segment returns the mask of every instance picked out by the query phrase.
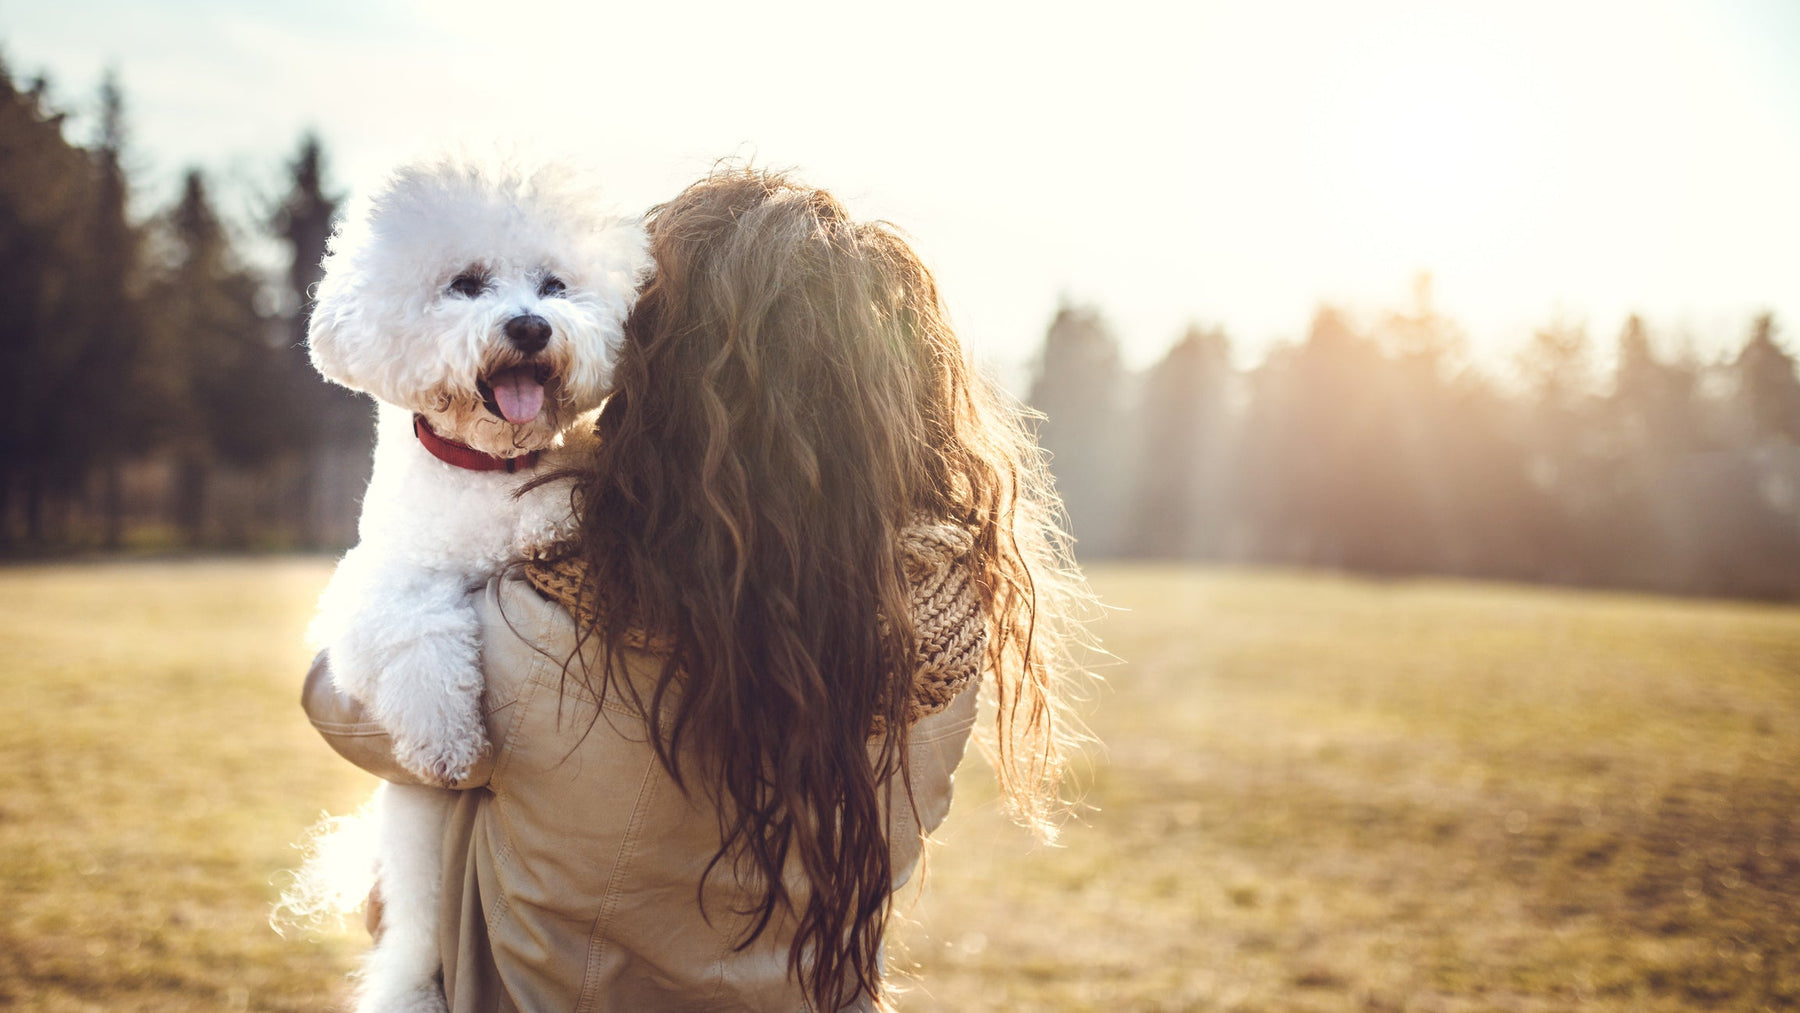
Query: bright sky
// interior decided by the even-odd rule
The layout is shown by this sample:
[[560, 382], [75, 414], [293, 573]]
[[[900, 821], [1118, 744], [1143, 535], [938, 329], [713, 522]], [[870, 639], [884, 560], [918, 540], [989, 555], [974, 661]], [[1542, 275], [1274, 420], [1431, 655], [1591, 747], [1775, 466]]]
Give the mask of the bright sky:
[[843, 193], [856, 211], [906, 227], [938, 272], [955, 318], [986, 360], [1017, 377], [1062, 297], [1097, 305], [1112, 323], [1133, 366], [1154, 362], [1190, 320], [1225, 325], [1246, 362], [1280, 339], [1299, 337], [1321, 299], [1368, 314], [1405, 303], [1416, 271], [1433, 271], [1440, 308], [1463, 322], [1479, 355], [1498, 359], [1556, 314], [1581, 318], [1608, 345], [1629, 311], [1707, 356], [1742, 342], [1753, 312], [1775, 309], [1791, 348], [1800, 347], [1800, 4], [1790, 0], [1415, 2], [1055, 2], [549, 3], [542, 0], [343, 0], [282, 4], [224, 0], [63, 0], [0, 9], [0, 46], [17, 77], [47, 71], [60, 104], [90, 114], [102, 69], [116, 65], [124, 83], [145, 199], [166, 200], [185, 165], [207, 168], [242, 206], [271, 191], [303, 128], [320, 131], [339, 185], [360, 188], [399, 160], [446, 142], [515, 141], [572, 153], [600, 168], [620, 205], [633, 211], [673, 194], [719, 156], [745, 153]]

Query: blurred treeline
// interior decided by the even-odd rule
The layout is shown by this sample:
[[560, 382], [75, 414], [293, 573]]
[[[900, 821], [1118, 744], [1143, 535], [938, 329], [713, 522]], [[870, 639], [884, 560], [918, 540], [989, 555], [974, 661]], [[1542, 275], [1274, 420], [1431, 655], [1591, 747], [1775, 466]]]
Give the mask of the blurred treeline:
[[[133, 215], [124, 97], [110, 77], [97, 98], [97, 130], [88, 144], [74, 143], [43, 79], [22, 84], [0, 63], [0, 396], [0, 550], [34, 552], [99, 547], [300, 547], [341, 545], [353, 539], [356, 502], [367, 475], [372, 422], [367, 400], [322, 382], [310, 367], [303, 344], [305, 292], [314, 284], [338, 200], [322, 187], [322, 154], [316, 139], [304, 138], [286, 172], [287, 195], [264, 198], [252, 236], [224, 218], [201, 171], [188, 170], [171, 206]], [[278, 244], [290, 267], [281, 278], [253, 269], [243, 250], [255, 243]]]
[[1050, 328], [1029, 401], [1047, 416], [1040, 428], [1083, 558], [1132, 557], [1327, 567], [1382, 574], [1439, 574], [1754, 597], [1800, 597], [1800, 378], [1770, 314], [1747, 322], [1737, 351], [1714, 362], [1664, 352], [1637, 316], [1625, 321], [1608, 356], [1576, 321], [1554, 321], [1532, 334], [1509, 368], [1484, 371], [1469, 363], [1458, 326], [1432, 309], [1429, 277], [1420, 278], [1412, 307], [1360, 323], [1331, 306], [1319, 309], [1303, 342], [1278, 348], [1253, 370], [1234, 369], [1226, 333], [1195, 326], [1142, 376], [1128, 375], [1106, 322], [1092, 309], [1064, 306]]
[[[1423, 278], [1411, 307], [1368, 321], [1322, 307], [1303, 342], [1277, 349], [1252, 370], [1235, 368], [1224, 332], [1194, 327], [1142, 376], [1127, 372], [1106, 322], [1092, 309], [1065, 306], [1050, 325], [1031, 395], [1084, 559], [1131, 557], [1328, 567], [1389, 574], [1446, 574], [1760, 597], [1800, 597], [1800, 380], [1773, 318], [1747, 320], [1736, 353], [1714, 362], [1670, 353], [1633, 317], [1604, 350], [1579, 322], [1554, 321], [1529, 337], [1511, 369], [1482, 371], [1469, 362], [1458, 326], [1435, 311]], [[263, 196], [243, 226], [221, 214], [203, 173], [189, 170], [170, 206], [133, 214], [124, 97], [111, 79], [102, 87], [92, 139], [77, 144], [42, 80], [21, 84], [0, 63], [0, 406], [0, 551], [18, 553], [105, 547], [341, 547], [353, 540], [356, 505], [368, 472], [372, 412], [364, 399], [319, 380], [304, 355], [305, 307], [340, 199], [326, 188], [320, 143], [302, 137], [277, 193]], [[285, 269], [253, 266], [249, 249], [277, 249]]]

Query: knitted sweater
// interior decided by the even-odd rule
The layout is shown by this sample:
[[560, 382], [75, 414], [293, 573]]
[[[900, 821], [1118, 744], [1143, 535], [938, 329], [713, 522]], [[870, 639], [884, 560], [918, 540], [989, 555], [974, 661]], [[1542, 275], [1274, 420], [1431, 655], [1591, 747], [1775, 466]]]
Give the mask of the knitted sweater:
[[[898, 544], [908, 581], [909, 601], [916, 643], [916, 667], [907, 717], [909, 724], [946, 708], [959, 693], [976, 682], [982, 668], [989, 635], [978, 586], [969, 567], [968, 557], [974, 547], [971, 531], [953, 523], [915, 522], [902, 530]], [[586, 559], [552, 553], [526, 564], [525, 577], [541, 594], [565, 606], [584, 630], [594, 627], [599, 619], [599, 596], [589, 586]], [[656, 642], [640, 634], [627, 637], [627, 645], [656, 651]], [[881, 733], [882, 718], [877, 714], [874, 734]]]

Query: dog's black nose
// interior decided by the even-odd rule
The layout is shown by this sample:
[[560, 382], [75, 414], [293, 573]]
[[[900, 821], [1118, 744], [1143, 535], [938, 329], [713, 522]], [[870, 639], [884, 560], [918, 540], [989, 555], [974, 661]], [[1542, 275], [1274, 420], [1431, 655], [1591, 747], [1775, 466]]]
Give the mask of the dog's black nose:
[[551, 333], [551, 327], [545, 319], [536, 315], [528, 314], [512, 318], [504, 325], [504, 332], [509, 342], [524, 354], [534, 354], [542, 350], [548, 343]]

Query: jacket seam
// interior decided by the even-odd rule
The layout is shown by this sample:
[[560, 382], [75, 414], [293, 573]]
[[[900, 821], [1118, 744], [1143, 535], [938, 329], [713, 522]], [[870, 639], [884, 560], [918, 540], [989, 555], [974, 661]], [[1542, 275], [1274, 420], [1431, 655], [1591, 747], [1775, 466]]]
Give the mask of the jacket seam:
[[518, 631], [521, 640], [530, 650], [531, 664], [524, 675], [523, 684], [515, 693], [511, 703], [520, 704], [509, 726], [506, 744], [502, 751], [504, 755], [497, 757], [490, 784], [510, 768], [516, 751], [513, 747], [519, 728], [545, 682], [539, 676], [550, 658], [538, 647], [545, 642], [547, 632], [543, 612], [534, 612], [530, 625], [529, 637], [524, 636], [525, 631]]
[[[494, 857], [495, 870], [510, 863], [517, 852], [517, 828], [503, 789], [503, 776], [510, 768], [516, 752], [514, 745], [518, 740], [520, 728], [542, 688], [537, 674], [547, 660], [542, 653], [533, 651], [531, 666], [525, 674], [524, 685], [505, 706], [514, 708], [504, 745], [489, 777], [488, 788], [493, 797], [490, 803], [494, 809], [499, 826], [499, 840]], [[489, 935], [491, 939], [510, 911], [510, 900], [503, 886], [498, 888], [486, 915]], [[533, 624], [531, 644], [541, 643], [543, 639], [543, 624], [541, 619]], [[503, 883], [505, 877], [496, 877], [497, 883]]]
[[[720, 1007], [726, 995], [729, 981], [728, 960], [733, 947], [732, 939], [726, 933], [714, 931], [720, 937], [720, 947], [713, 963], [711, 974], [715, 980], [714, 988], [707, 1000], [706, 1008], [712, 1009]], [[701, 888], [703, 896], [704, 883]]]
[[591, 1013], [596, 1009], [597, 993], [602, 963], [608, 940], [605, 930], [620, 902], [626, 867], [635, 855], [647, 818], [650, 800], [654, 797], [657, 783], [658, 761], [651, 755], [645, 757], [642, 775], [631, 817], [614, 859], [613, 866], [594, 921], [590, 927], [587, 963], [584, 969], [582, 989], [574, 1013]]

